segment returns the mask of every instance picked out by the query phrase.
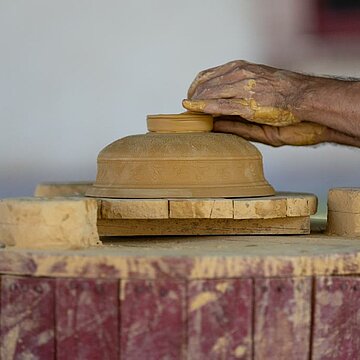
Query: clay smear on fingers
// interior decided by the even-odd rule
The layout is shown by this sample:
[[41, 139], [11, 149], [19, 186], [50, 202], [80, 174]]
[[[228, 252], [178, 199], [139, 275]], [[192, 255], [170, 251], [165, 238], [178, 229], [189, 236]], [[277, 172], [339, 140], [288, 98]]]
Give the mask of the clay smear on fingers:
[[199, 73], [195, 79], [190, 86], [190, 87], [187, 94], [189, 99], [190, 99], [194, 96], [195, 92], [199, 85], [216, 77], [218, 77], [227, 73], [239, 65], [238, 62], [234, 61], [226, 64], [205, 70]]
[[183, 105], [187, 110], [198, 112], [203, 112], [215, 115], [217, 114], [226, 115], [238, 115], [248, 120], [256, 123], [274, 126], [286, 126], [301, 122], [300, 119], [295, 116], [290, 110], [268, 106], [259, 106], [255, 99], [211, 99], [209, 100], [184, 100]]

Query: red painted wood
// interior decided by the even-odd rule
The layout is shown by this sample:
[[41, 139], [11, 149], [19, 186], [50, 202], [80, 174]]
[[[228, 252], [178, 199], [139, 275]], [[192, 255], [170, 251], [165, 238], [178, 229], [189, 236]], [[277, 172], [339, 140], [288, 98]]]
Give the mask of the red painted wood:
[[309, 358], [311, 319], [311, 293], [312, 283], [310, 278], [265, 278], [255, 280], [255, 321], [254, 344], [254, 358], [259, 360], [266, 359], [286, 359], [297, 360]]
[[198, 280], [189, 282], [188, 297], [188, 353], [190, 359], [252, 359], [252, 343], [251, 339], [252, 331], [252, 292], [253, 288], [251, 279], [238, 279], [234, 280]]
[[108, 360], [117, 359], [119, 354], [118, 343], [119, 336], [118, 333], [118, 296], [118, 280], [78, 279], [57, 279], [56, 284], [56, 327], [57, 359], [77, 359]]
[[54, 281], [49, 279], [39, 278], [28, 278], [8, 276], [3, 276], [1, 283], [1, 318], [0, 322], [1, 332], [1, 359], [53, 359], [55, 356], [54, 333]]
[[316, 281], [314, 324], [313, 345], [313, 359], [330, 360], [334, 359], [341, 360], [352, 360], [360, 358], [360, 277], [318, 277]]
[[130, 280], [122, 282], [121, 291], [121, 359], [144, 359], [148, 360], [169, 359], [184, 359], [185, 335], [185, 307], [186, 295], [185, 283], [167, 280], [152, 281], [140, 280]]

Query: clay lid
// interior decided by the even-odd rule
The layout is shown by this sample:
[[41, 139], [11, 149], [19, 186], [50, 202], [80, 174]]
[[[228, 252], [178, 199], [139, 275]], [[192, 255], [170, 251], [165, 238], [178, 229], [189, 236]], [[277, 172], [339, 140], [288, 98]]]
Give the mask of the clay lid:
[[[165, 129], [150, 121], [156, 119], [161, 120], [165, 124], [171, 124], [172, 120], [183, 118], [181, 114], [167, 116], [163, 115], [149, 116], [150, 124], [149, 129], [160, 128], [160, 132], [151, 132], [147, 134], [130, 136], [117, 140], [103, 149], [99, 154], [97, 162], [98, 168], [96, 181], [92, 188], [87, 192], [87, 196], [118, 198], [158, 198], [225, 197], [249, 197], [274, 195], [274, 190], [264, 178], [262, 162], [262, 156], [255, 146], [242, 138], [235, 135], [227, 134], [184, 130], [184, 124], [175, 124], [177, 129], [182, 128], [181, 132], [173, 132], [167, 128], [166, 133], [162, 133]], [[209, 126], [202, 124], [197, 124], [203, 129]], [[205, 121], [208, 125], [209, 117], [205, 115]], [[197, 114], [195, 120], [200, 121]]]

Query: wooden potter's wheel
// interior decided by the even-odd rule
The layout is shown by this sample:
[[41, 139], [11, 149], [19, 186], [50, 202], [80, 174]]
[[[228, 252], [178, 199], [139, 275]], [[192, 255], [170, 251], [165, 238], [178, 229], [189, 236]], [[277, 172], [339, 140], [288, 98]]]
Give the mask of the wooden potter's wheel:
[[211, 133], [213, 122], [212, 116], [202, 114], [185, 113], [165, 115], [150, 115], [147, 119], [149, 133], [141, 135], [130, 136], [117, 140], [103, 149], [98, 156], [98, 170], [95, 185], [87, 192], [87, 196], [114, 198], [162, 198], [253, 197], [274, 195], [274, 190], [265, 179], [263, 172], [262, 156], [255, 146], [235, 135], [215, 133]]
[[274, 234], [310, 234], [310, 215], [316, 214], [317, 200], [316, 195], [296, 193], [276, 193], [264, 178], [261, 154], [251, 143], [235, 135], [212, 133], [212, 116], [191, 114], [148, 116], [149, 134], [129, 136], [114, 142], [101, 151], [98, 157], [98, 170], [95, 184], [63, 184], [38, 186], [35, 198], [0, 200], [0, 234], [3, 243], [10, 246], [59, 248], [63, 247], [80, 248], [98, 244], [99, 236], [215, 235]]

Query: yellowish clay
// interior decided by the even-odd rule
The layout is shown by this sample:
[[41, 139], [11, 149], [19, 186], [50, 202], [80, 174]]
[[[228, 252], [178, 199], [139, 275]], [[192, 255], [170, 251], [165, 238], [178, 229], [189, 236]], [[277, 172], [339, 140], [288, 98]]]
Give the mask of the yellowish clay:
[[250, 120], [258, 123], [276, 126], [286, 126], [300, 122], [300, 120], [290, 111], [286, 109], [279, 108], [267, 106], [259, 106], [254, 99], [244, 100], [248, 104], [243, 106], [249, 106], [254, 112], [253, 116]]
[[256, 81], [254, 79], [250, 79], [244, 87], [244, 90], [248, 91], [252, 91], [252, 90], [256, 85]]
[[[238, 115], [256, 123], [264, 124], [274, 126], [286, 126], [301, 122], [294, 114], [290, 110], [268, 106], [259, 106], [255, 99], [243, 99], [229, 99], [228, 107], [229, 106], [233, 107], [232, 111], [227, 110], [225, 115]], [[187, 110], [198, 112], [209, 112], [207, 108], [212, 102], [216, 102], [218, 100], [184, 100], [183, 105]], [[213, 115], [219, 114], [221, 109], [217, 109], [220, 111], [215, 111]], [[235, 105], [241, 105], [238, 107]]]

